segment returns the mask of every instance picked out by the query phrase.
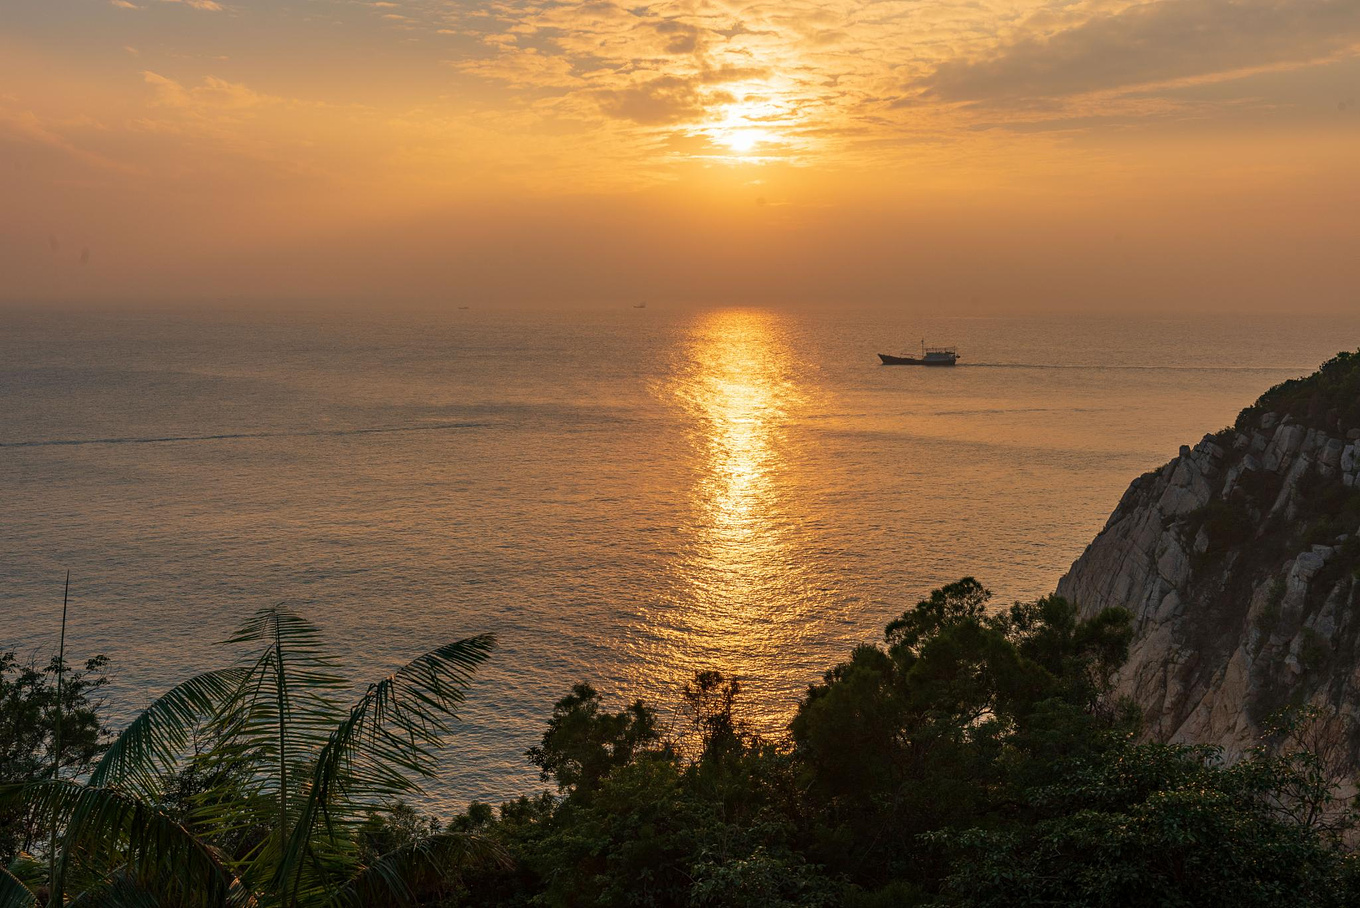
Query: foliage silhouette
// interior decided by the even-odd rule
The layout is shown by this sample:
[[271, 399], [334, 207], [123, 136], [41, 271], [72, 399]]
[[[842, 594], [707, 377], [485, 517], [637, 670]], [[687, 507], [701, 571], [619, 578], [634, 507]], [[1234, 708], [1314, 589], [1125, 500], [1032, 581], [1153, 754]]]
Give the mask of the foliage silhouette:
[[[347, 711], [336, 706], [339, 679], [314, 627], [281, 608], [256, 614], [229, 642], [251, 647], [251, 658], [182, 683], [155, 702], [105, 750], [84, 783], [38, 779], [2, 790], [0, 804], [55, 813], [63, 819], [58, 889], [75, 904], [135, 905], [394, 906], [737, 908], [1043, 905], [1341, 906], [1360, 903], [1360, 864], [1353, 849], [1358, 817], [1332, 761], [1340, 726], [1323, 715], [1285, 716], [1258, 749], [1231, 761], [1215, 748], [1141, 742], [1138, 712], [1112, 698], [1110, 680], [1130, 645], [1130, 615], [1114, 608], [1082, 620], [1075, 606], [1056, 596], [997, 610], [979, 582], [965, 577], [933, 592], [887, 625], [880, 644], [860, 646], [806, 690], [785, 736], [761, 737], [743, 719], [742, 684], [719, 671], [698, 672], [679, 692], [674, 733], [663, 731], [656, 709], [640, 700], [614, 711], [590, 684], [579, 683], [555, 705], [541, 741], [526, 756], [556, 791], [490, 806], [476, 803], [444, 825], [405, 802], [440, 764], [437, 749], [471, 674], [490, 652], [491, 638], [477, 636], [433, 651], [370, 687]], [[34, 905], [44, 866], [18, 860], [0, 880], [0, 906]]]
[[[474, 672], [495, 647], [491, 635], [464, 638], [424, 654], [374, 684], [346, 710], [336, 698], [345, 685], [313, 624], [282, 606], [259, 610], [224, 643], [249, 648], [249, 655], [230, 667], [192, 677], [158, 698], [113, 741], [84, 782], [47, 780], [0, 787], [0, 804], [45, 812], [60, 818], [59, 852], [49, 903], [292, 906], [407, 903], [427, 889], [446, 890], [462, 866], [497, 856], [478, 836], [455, 831], [430, 833], [382, 855], [363, 854], [361, 833], [376, 812], [391, 811], [436, 769], [438, 752]], [[29, 889], [9, 880], [5, 904], [22, 904]]]

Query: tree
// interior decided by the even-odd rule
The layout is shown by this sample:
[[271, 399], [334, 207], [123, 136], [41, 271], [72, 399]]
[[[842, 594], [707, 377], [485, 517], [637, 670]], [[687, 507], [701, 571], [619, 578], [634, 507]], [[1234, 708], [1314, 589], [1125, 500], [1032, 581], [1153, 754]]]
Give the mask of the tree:
[[818, 812], [815, 855], [832, 868], [872, 887], [902, 877], [928, 881], [947, 869], [918, 836], [932, 830], [975, 823], [1011, 798], [1011, 778], [1043, 765], [1026, 748], [1061, 741], [1064, 747], [1085, 746], [1119, 717], [1103, 703], [1106, 676], [1122, 661], [1130, 638], [1128, 612], [1109, 609], [1089, 621], [1079, 621], [1074, 606], [1055, 596], [988, 615], [989, 592], [971, 577], [936, 590], [887, 626], [883, 646], [862, 646], [809, 690], [790, 726], [797, 757]]
[[[60, 765], [60, 774], [68, 778], [86, 773], [102, 751], [108, 736], [99, 713], [101, 703], [97, 696], [108, 680], [102, 673], [109, 660], [99, 655], [85, 662], [83, 671], [69, 671], [55, 655], [41, 670], [36, 663], [21, 665], [13, 651], [0, 654], [0, 784], [26, 783], [53, 777], [54, 768]], [[30, 852], [47, 844], [50, 815], [22, 807], [0, 811], [0, 866], [7, 866], [22, 852]], [[60, 756], [55, 753], [57, 714], [61, 715], [62, 739]], [[65, 674], [59, 705], [55, 678], [60, 670]]]
[[1319, 771], [1317, 754], [1307, 751], [1274, 752], [1261, 747], [1237, 762], [1225, 762], [1217, 747], [1135, 744], [1128, 739], [1098, 758], [1080, 757], [1065, 763], [1060, 779], [1023, 791], [1024, 810], [1015, 822], [932, 834], [933, 842], [948, 851], [955, 867], [944, 886], [945, 904], [981, 908], [988, 906], [1079, 905], [1130, 908], [1159, 906], [1265, 908], [1292, 905], [1342, 908], [1360, 900], [1360, 866], [1345, 846], [1344, 836], [1355, 828], [1356, 814]]
[[[336, 701], [344, 684], [313, 625], [282, 606], [259, 610], [225, 643], [250, 647], [250, 654], [233, 666], [193, 677], [159, 697], [112, 742], [85, 781], [48, 780], [0, 788], [0, 802], [57, 815], [61, 826], [53, 902], [131, 904], [148, 900], [185, 906], [243, 904], [264, 906], [379, 905], [403, 902], [446, 886], [462, 862], [489, 855], [479, 838], [462, 832], [437, 832], [413, 837], [381, 856], [364, 859], [362, 833], [374, 812], [392, 811], [429, 776], [473, 672], [489, 656], [495, 641], [489, 634], [459, 640], [425, 654], [373, 684], [346, 710]], [[23, 904], [24, 894], [12, 889], [8, 904]]]
[[799, 792], [786, 753], [746, 732], [739, 716], [739, 685], [718, 672], [700, 672], [681, 689], [682, 741], [661, 740], [650, 708], [638, 702], [619, 712], [608, 711], [593, 688], [580, 683], [558, 703], [541, 744], [528, 753], [547, 779], [559, 781], [559, 797], [523, 798], [503, 804], [498, 822], [482, 806], [474, 805], [452, 825], [483, 829], [516, 858], [513, 870], [483, 873], [469, 879], [466, 904], [491, 906], [644, 906], [684, 908], [757, 905], [813, 907], [834, 904], [838, 886], [798, 853], [794, 843]]
[[618, 714], [602, 711], [599, 695], [591, 685], [583, 682], [575, 685], [568, 696], [557, 702], [541, 743], [526, 752], [530, 762], [539, 768], [544, 781], [556, 781], [560, 792], [580, 792], [584, 796], [595, 790], [604, 776], [615, 767], [626, 764], [640, 751], [655, 744], [659, 739], [654, 712], [639, 700]]

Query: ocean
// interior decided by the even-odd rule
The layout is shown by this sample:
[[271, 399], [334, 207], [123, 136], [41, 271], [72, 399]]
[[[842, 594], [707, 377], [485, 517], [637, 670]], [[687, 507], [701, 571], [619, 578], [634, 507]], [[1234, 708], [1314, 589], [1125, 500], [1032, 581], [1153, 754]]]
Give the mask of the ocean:
[[[1131, 480], [1228, 423], [1271, 384], [1309, 372], [1337, 350], [1360, 347], [1360, 319], [1251, 318], [955, 318], [723, 308], [678, 311], [656, 308], [544, 313], [455, 310], [430, 315], [130, 313], [25, 310], [0, 312], [0, 646], [31, 656], [55, 647], [65, 571], [72, 572], [68, 654], [111, 657], [107, 710], [117, 724], [174, 682], [234, 657], [217, 643], [256, 608], [284, 601], [322, 626], [355, 683], [373, 679], [441, 642], [490, 630], [501, 645], [473, 688], [426, 808], [447, 815], [471, 798], [495, 801], [544, 787], [523, 754], [540, 737], [555, 700], [586, 679], [616, 706], [642, 696], [672, 717], [679, 687], [696, 669], [717, 668], [741, 681], [743, 712], [755, 728], [777, 734], [810, 681], [935, 586], [971, 574], [995, 591], [997, 604], [1045, 595], [1101, 526]], [[875, 353], [911, 351], [920, 339], [957, 345], [963, 358], [953, 370], [879, 366]]]

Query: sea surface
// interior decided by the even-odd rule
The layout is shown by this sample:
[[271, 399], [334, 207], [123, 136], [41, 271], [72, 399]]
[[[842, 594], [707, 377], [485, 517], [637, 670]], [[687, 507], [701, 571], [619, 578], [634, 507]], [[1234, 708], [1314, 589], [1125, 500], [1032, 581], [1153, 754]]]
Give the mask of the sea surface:
[[[119, 722], [174, 682], [234, 658], [219, 641], [256, 608], [284, 601], [321, 624], [357, 684], [449, 639], [492, 630], [501, 645], [474, 688], [427, 806], [445, 814], [472, 798], [495, 801], [543, 787], [522, 753], [539, 738], [553, 704], [576, 680], [589, 680], [615, 705], [643, 696], [672, 717], [679, 687], [697, 669], [716, 668], [741, 680], [745, 712], [755, 727], [777, 733], [808, 683], [932, 588], [966, 574], [980, 578], [1002, 602], [1045, 595], [1102, 525], [1130, 481], [1221, 426], [1273, 383], [1308, 372], [1338, 350], [1360, 347], [1360, 320], [1286, 319], [940, 318], [728, 308], [675, 311], [653, 308], [543, 314], [460, 310], [422, 316], [158, 314], [0, 311], [0, 645], [31, 656], [55, 645], [65, 571], [71, 570], [70, 656], [110, 655], [109, 711]], [[911, 351], [920, 337], [961, 348], [956, 369], [882, 368], [874, 353]]]

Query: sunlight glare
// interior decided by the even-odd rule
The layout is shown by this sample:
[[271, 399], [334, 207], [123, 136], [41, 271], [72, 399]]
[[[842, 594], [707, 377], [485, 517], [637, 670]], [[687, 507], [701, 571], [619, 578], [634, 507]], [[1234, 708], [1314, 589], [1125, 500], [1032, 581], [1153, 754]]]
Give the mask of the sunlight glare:
[[752, 129], [745, 129], [730, 132], [719, 136], [719, 140], [735, 152], [742, 154], [749, 153], [759, 144], [768, 141], [769, 137], [768, 133]]

